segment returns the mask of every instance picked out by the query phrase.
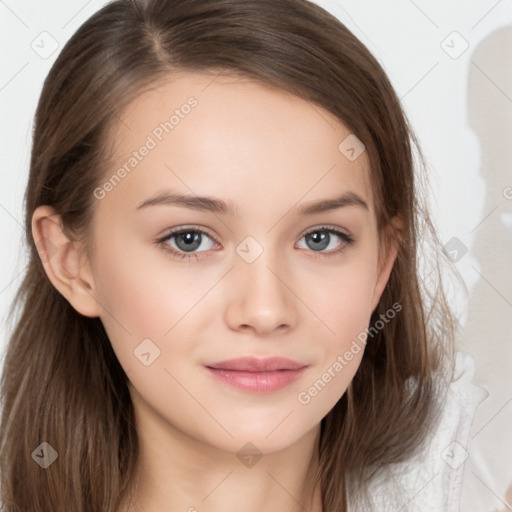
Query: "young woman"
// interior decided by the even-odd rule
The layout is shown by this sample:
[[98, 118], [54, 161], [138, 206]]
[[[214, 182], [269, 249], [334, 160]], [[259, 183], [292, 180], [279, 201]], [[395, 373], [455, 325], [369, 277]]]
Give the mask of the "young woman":
[[[414, 169], [413, 149], [422, 157], [394, 90], [378, 62], [338, 19], [307, 0], [114, 0], [85, 22], [62, 50], [45, 81], [36, 114], [30, 173], [26, 196], [26, 231], [31, 260], [16, 302], [21, 311], [9, 345], [2, 376], [1, 496], [3, 511], [243, 511], [457, 510], [465, 438], [473, 409], [458, 402], [455, 395], [469, 386], [468, 374], [452, 383], [454, 323], [442, 289], [439, 245], [417, 186], [421, 165]], [[462, 369], [471, 367], [467, 360], [459, 359]]]

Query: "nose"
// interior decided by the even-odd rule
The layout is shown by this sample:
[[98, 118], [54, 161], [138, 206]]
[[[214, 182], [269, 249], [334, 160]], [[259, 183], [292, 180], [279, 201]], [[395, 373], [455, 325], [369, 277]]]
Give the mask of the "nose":
[[293, 279], [290, 272], [285, 270], [283, 265], [279, 265], [276, 258], [270, 256], [270, 251], [264, 250], [262, 254], [250, 264], [242, 259], [236, 262], [236, 266], [230, 274], [230, 281], [227, 286], [230, 292], [225, 314], [225, 321], [231, 329], [242, 332], [247, 331], [263, 337], [268, 335], [285, 333], [295, 328], [298, 320], [297, 299], [293, 292]]

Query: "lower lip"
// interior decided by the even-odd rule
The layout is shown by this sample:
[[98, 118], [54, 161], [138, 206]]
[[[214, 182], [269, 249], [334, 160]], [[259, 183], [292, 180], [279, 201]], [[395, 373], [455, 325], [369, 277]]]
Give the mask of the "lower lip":
[[268, 372], [256, 372], [240, 371], [221, 369], [217, 369], [205, 367], [215, 377], [237, 388], [258, 393], [269, 393], [281, 389], [295, 381], [299, 378], [307, 367], [303, 367], [296, 370], [280, 370]]

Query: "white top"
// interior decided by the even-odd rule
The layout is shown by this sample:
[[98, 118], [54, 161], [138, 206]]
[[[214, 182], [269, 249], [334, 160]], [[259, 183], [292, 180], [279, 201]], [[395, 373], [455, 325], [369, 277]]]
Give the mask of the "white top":
[[[457, 351], [456, 355], [454, 379], [448, 389], [445, 402], [437, 428], [424, 450], [406, 462], [390, 465], [388, 471], [370, 485], [370, 498], [375, 512], [459, 512], [465, 463], [468, 456], [467, 449], [471, 424], [476, 410], [481, 401], [485, 399], [486, 392], [472, 383], [474, 372], [474, 359], [470, 356]], [[366, 508], [349, 502], [349, 510], [355, 512], [361, 510], [368, 512]]]

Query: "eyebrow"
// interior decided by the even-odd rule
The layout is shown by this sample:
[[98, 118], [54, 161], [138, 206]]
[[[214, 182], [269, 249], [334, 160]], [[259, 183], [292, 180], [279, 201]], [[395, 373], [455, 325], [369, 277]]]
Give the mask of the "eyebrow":
[[[138, 210], [151, 206], [161, 205], [174, 206], [179, 206], [190, 209], [232, 216], [236, 216], [239, 211], [238, 207], [233, 203], [224, 201], [210, 196], [197, 196], [187, 195], [163, 191], [139, 204], [135, 209]], [[350, 191], [335, 197], [307, 203], [297, 210], [298, 215], [311, 215], [325, 212], [348, 206], [358, 206], [369, 211], [368, 204], [358, 195]]]

